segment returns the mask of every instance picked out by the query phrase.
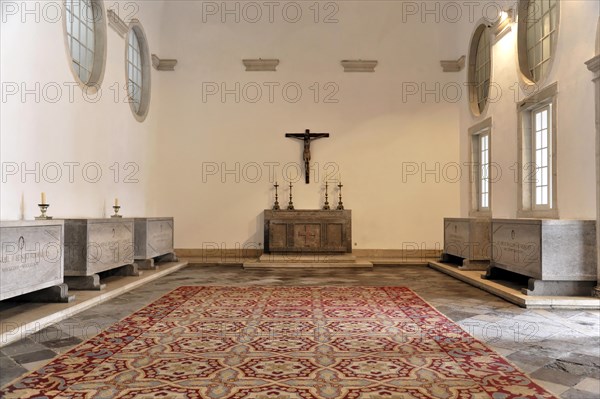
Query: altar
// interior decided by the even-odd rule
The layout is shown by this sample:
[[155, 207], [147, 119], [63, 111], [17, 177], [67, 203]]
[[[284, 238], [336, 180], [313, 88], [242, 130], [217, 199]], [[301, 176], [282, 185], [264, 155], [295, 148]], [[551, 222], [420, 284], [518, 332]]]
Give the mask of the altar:
[[351, 210], [264, 210], [264, 253], [291, 253], [314, 254], [343, 254], [352, 252], [351, 219]]
[[264, 254], [257, 260], [250, 260], [243, 263], [243, 267], [249, 269], [272, 268], [372, 268], [373, 264], [366, 260], [356, 258], [352, 253], [351, 210], [264, 210]]

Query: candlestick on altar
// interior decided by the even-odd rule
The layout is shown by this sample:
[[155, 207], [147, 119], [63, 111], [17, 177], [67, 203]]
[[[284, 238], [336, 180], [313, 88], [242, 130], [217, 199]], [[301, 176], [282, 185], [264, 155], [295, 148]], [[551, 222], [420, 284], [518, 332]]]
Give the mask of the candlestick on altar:
[[292, 183], [290, 180], [289, 189], [290, 192], [289, 197], [289, 202], [287, 208], [289, 210], [294, 210], [294, 207], [292, 199]]
[[343, 186], [340, 180], [338, 184], [339, 185], [337, 185], [339, 189], [339, 200], [338, 205], [336, 209], [339, 210], [344, 210], [344, 208], [342, 200], [342, 188]]
[[280, 206], [278, 200], [278, 188], [279, 186], [277, 182], [274, 184], [275, 190], [275, 201], [272, 209], [275, 210], [280, 210]]
[[51, 205], [43, 203], [42, 204], [38, 204], [39, 207], [41, 212], [41, 215], [34, 218], [37, 220], [45, 220], [52, 219], [52, 217], [47, 215], [46, 213], [48, 208]]
[[328, 200], [328, 183], [326, 180], [325, 189], [325, 202], [323, 208], [323, 210], [330, 210], [330, 206]]
[[118, 213], [120, 209], [120, 207], [118, 204], [117, 206], [118, 202], [115, 198], [115, 205], [112, 207], [115, 213], [109, 217], [114, 218], [122, 218], [122, 215], [119, 215]]

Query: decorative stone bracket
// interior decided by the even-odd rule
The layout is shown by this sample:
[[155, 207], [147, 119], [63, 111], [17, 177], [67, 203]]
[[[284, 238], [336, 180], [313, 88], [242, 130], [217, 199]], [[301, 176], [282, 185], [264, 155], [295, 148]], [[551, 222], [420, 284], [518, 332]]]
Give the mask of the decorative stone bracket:
[[510, 8], [502, 12], [501, 16], [498, 20], [493, 26], [493, 31], [495, 38], [495, 43], [497, 42], [510, 32], [512, 28], [511, 26], [515, 19], [514, 17], [515, 13], [513, 8]]
[[152, 64], [155, 69], [159, 71], [174, 71], [174, 69], [179, 60], [175, 59], [160, 59], [157, 55], [153, 54], [152, 55]]
[[107, 11], [108, 19], [108, 23], [111, 28], [120, 36], [124, 38], [130, 28], [127, 25], [118, 15], [114, 10], [110, 9]]
[[247, 71], [276, 71], [276, 67], [280, 64], [278, 59], [264, 59], [258, 58], [260, 59], [243, 59], [242, 61]]
[[441, 67], [442, 65], [443, 72], [458, 72], [462, 70], [464, 68], [465, 64], [466, 57], [464, 55], [459, 58], [460, 59], [454, 60], [441, 60], [440, 62]]
[[375, 67], [378, 65], [378, 61], [374, 60], [342, 60], [341, 63], [344, 69], [344, 72], [374, 72]]

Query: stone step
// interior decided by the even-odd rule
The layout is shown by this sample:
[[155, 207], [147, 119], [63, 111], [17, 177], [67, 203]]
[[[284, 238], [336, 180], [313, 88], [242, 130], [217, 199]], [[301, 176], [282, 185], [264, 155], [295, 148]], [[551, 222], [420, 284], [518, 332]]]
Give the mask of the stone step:
[[281, 268], [296, 268], [311, 269], [318, 268], [327, 269], [336, 268], [334, 269], [343, 268], [365, 268], [372, 269], [373, 265], [370, 261], [358, 260], [360, 261], [348, 262], [279, 262], [275, 261], [271, 262], [261, 261], [256, 261], [244, 262], [243, 267], [246, 269], [258, 269]]
[[262, 262], [287, 263], [351, 263], [356, 262], [356, 256], [349, 254], [292, 254], [264, 254], [260, 256], [259, 261]]

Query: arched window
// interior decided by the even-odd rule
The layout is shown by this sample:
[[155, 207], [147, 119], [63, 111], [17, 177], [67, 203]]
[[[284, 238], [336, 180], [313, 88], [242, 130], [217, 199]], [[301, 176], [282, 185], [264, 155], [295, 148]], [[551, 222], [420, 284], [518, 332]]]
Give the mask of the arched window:
[[556, 45], [557, 31], [559, 20], [559, 0], [519, 0], [518, 47], [519, 65], [521, 74], [531, 83], [538, 83], [545, 77], [550, 69], [551, 62]]
[[470, 99], [471, 107], [472, 111], [475, 115], [479, 115], [483, 112], [488, 101], [490, 84], [491, 70], [491, 50], [489, 34], [489, 30], [486, 25], [481, 24], [476, 29], [471, 41], [469, 56], [469, 67]]
[[106, 57], [106, 26], [104, 18], [104, 9], [101, 0], [66, 0], [64, 10], [65, 31], [66, 42], [71, 59], [71, 70], [81, 86], [99, 88], [103, 77]]
[[126, 58], [127, 90], [132, 111], [137, 120], [141, 122], [145, 119], [148, 111], [150, 98], [150, 57], [147, 40], [141, 24], [137, 20], [133, 20], [131, 24], [127, 37]]

